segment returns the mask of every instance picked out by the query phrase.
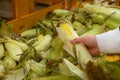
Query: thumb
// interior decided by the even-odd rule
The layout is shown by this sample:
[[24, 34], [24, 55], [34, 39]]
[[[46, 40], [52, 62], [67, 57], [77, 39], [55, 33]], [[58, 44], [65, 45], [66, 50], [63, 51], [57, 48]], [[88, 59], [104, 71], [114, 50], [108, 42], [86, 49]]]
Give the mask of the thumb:
[[92, 53], [90, 54], [94, 56], [98, 54], [99, 54], [99, 49], [97, 48], [92, 48], [94, 49], [90, 49], [89, 52]]

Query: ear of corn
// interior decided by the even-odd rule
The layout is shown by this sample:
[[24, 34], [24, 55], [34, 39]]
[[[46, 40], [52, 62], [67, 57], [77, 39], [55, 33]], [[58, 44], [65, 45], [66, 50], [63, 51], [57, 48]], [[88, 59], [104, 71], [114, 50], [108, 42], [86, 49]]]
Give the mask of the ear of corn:
[[77, 31], [83, 27], [84, 27], [84, 25], [78, 21], [74, 21], [73, 23], [73, 27], [75, 31]]
[[[73, 45], [72, 45], [69, 43], [66, 44], [68, 45], [64, 45], [63, 48], [65, 51], [69, 53], [69, 55], [70, 55], [75, 58], [75, 54], [73, 52]], [[68, 48], [68, 46], [69, 46], [69, 47]]]
[[57, 26], [56, 29], [60, 38], [65, 44], [64, 50], [65, 48], [66, 51], [70, 51], [68, 53], [72, 56], [74, 57], [73, 48], [72, 50], [73, 46], [69, 41], [74, 38], [78, 37], [77, 33], [73, 30], [73, 28], [70, 24], [66, 23], [60, 23], [58, 28]]
[[39, 31], [41, 34], [52, 35], [53, 35], [53, 33], [50, 28], [48, 28], [41, 23], [39, 22], [37, 22], [37, 27], [39, 27]]
[[114, 54], [110, 55], [109, 53], [107, 56], [106, 54], [106, 59], [111, 62], [113, 62], [120, 61], [120, 55]]
[[95, 13], [91, 15], [92, 18], [95, 23], [103, 24], [105, 19], [104, 15], [103, 17], [102, 14], [98, 13], [100, 14]]
[[62, 60], [63, 54], [63, 48], [62, 50], [63, 46], [63, 43], [60, 43], [50, 54], [49, 58], [54, 60], [58, 60], [58, 62], [61, 58]]
[[[91, 14], [92, 13], [97, 13], [101, 14], [102, 17], [104, 17], [104, 21], [101, 22], [105, 23], [110, 29], [114, 29], [118, 27], [119, 25], [120, 27], [120, 18], [119, 14], [120, 16], [120, 11], [118, 9], [112, 8], [107, 7], [99, 5], [86, 4], [83, 6], [84, 10], [85, 8], [87, 12]], [[96, 17], [98, 17], [97, 15]], [[95, 18], [95, 17], [94, 16], [94, 18]], [[102, 18], [101, 17], [101, 19], [102, 19]]]
[[[23, 37], [31, 37], [36, 35], [37, 34], [37, 30], [35, 29], [29, 29], [31, 30], [27, 30], [21, 33], [20, 36]], [[38, 30], [38, 32], [39, 32], [39, 31]]]
[[2, 43], [0, 43], [0, 60], [4, 55], [4, 47]]
[[3, 60], [3, 64], [4, 62], [5, 67], [7, 70], [15, 68], [16, 64], [17, 65], [15, 60], [14, 60], [8, 55], [4, 57]]
[[17, 45], [24, 51], [28, 48], [27, 44], [24, 43], [13, 39], [8, 38], [10, 39], [6, 39], [8, 40], [6, 41]]
[[92, 59], [91, 55], [87, 55], [90, 54], [87, 49], [84, 45], [84, 44], [81, 43], [74, 46], [76, 46], [76, 54], [78, 62], [78, 65], [81, 66], [81, 67], [84, 71], [86, 68], [87, 63], [91, 60], [92, 60]]
[[0, 19], [0, 37], [3, 38], [11, 38], [12, 36], [12, 35], [7, 24], [6, 25], [5, 21]]
[[41, 40], [44, 36], [45, 35], [39, 34], [37, 37], [38, 40]]
[[74, 38], [76, 36], [72, 33], [74, 33], [73, 29], [70, 29], [73, 27], [69, 27], [70, 25], [71, 24], [62, 23], [61, 22], [59, 26], [63, 29], [63, 30], [67, 32], [67, 34], [69, 34], [71, 38]]
[[5, 43], [5, 47], [7, 50], [9, 54], [15, 61], [19, 61], [19, 59], [21, 55], [23, 52], [19, 46], [13, 43]]
[[53, 11], [53, 15], [54, 14], [59, 17], [65, 16], [69, 16], [73, 13], [71, 11], [67, 10], [60, 9], [56, 9]]
[[23, 63], [24, 66], [25, 67], [21, 68], [11, 71], [11, 73], [8, 73], [4, 78], [4, 80], [21, 80], [25, 79], [25, 78], [30, 70], [30, 67], [27, 61], [24, 65]]
[[41, 76], [44, 76], [45, 75], [47, 71], [46, 70], [46, 65], [45, 64], [37, 63], [37, 62], [33, 60], [29, 60], [28, 62], [32, 71], [33, 71]]
[[92, 29], [88, 31], [80, 36], [81, 37], [89, 35], [94, 35], [99, 34], [104, 32], [106, 27], [105, 26], [105, 25], [94, 24], [93, 26], [92, 24]]
[[[120, 24], [119, 21], [115, 21], [117, 20], [113, 18], [112, 15], [113, 14], [107, 15], [100, 13], [98, 14], [94, 14], [92, 15], [92, 19], [96, 22], [100, 24], [106, 24], [104, 25], [108, 26], [109, 29], [113, 29], [117, 28]], [[110, 17], [110, 15], [111, 15], [111, 16]]]
[[73, 27], [75, 31], [76, 31], [79, 36], [84, 33], [90, 30], [91, 29], [81, 23], [77, 21], [74, 21], [73, 23]]
[[71, 38], [79, 37], [78, 36], [77, 34], [74, 30], [72, 24], [66, 22], [62, 22], [62, 24], [61, 22], [59, 26], [66, 32], [68, 33], [66, 34], [69, 34]]
[[60, 63], [59, 65], [60, 73], [66, 76], [76, 76], [72, 73], [71, 72], [65, 64], [66, 63]]
[[[52, 42], [51, 46], [52, 46], [49, 51], [48, 49], [47, 52], [44, 53], [44, 57], [50, 59], [55, 60], [59, 61], [58, 60], [62, 59], [63, 55], [63, 44], [64, 46], [63, 42], [58, 38], [60, 37], [55, 37]], [[49, 53], [48, 54], [48, 52], [49, 52]]]
[[0, 65], [0, 76], [3, 77], [5, 73], [5, 66], [4, 65]]
[[41, 37], [41, 39], [39, 39], [35, 42], [34, 43], [33, 45], [34, 47], [41, 43], [42, 41], [48, 39], [46, 38], [50, 38], [50, 35], [46, 35], [46, 36]]
[[[63, 24], [56, 28], [56, 29], [58, 33], [58, 35], [60, 38], [65, 44], [64, 48], [69, 54], [75, 58], [76, 53], [76, 51], [78, 55], [79, 53], [79, 56], [77, 55], [79, 59], [77, 59], [81, 61], [78, 61], [82, 63], [79, 64], [82, 65], [84, 65], [84, 67], [82, 66], [82, 70], [83, 68], [84, 70], [87, 63], [88, 61], [92, 59], [92, 57], [85, 47], [84, 46], [80, 44], [76, 44], [76, 46], [73, 46], [74, 45], [69, 42], [69, 41], [74, 38], [78, 37], [77, 33], [73, 30], [73, 28], [70, 24], [66, 23], [60, 23]], [[74, 52], [74, 48], [72, 47], [75, 47], [75, 51]], [[83, 60], [85, 62], [82, 62]]]
[[48, 19], [44, 19], [40, 21], [42, 24], [50, 28], [52, 28], [51, 25], [52, 27], [51, 20]]
[[84, 72], [80, 69], [75, 66], [70, 62], [66, 59], [63, 59], [63, 63], [67, 66], [70, 71], [70, 72], [79, 77], [83, 80], [89, 80], [87, 77], [86, 73]]
[[41, 51], [46, 49], [50, 46], [52, 38], [50, 35], [47, 35], [45, 36], [41, 39], [34, 43], [33, 45], [37, 51]]

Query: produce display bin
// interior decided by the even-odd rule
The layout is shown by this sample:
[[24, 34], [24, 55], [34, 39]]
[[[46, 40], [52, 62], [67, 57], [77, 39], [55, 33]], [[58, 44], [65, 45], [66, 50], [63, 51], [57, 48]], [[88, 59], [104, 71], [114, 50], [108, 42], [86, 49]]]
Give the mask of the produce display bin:
[[[15, 36], [15, 41], [17, 41], [18, 37], [21, 41], [21, 42], [25, 43], [27, 47], [23, 53], [24, 54], [20, 58], [14, 58], [19, 65], [18, 61], [22, 62], [26, 65], [25, 66], [17, 65], [16, 71], [18, 67], [22, 67], [20, 71], [19, 72], [21, 71], [24, 75], [22, 75], [23, 78], [27, 76], [26, 80], [31, 72], [30, 73], [31, 70], [38, 74], [40, 78], [32, 79], [33, 80], [38, 80], [41, 78], [45, 79], [44, 78], [44, 73], [46, 78], [50, 78], [53, 80], [51, 77], [53, 76], [52, 70], [56, 71], [55, 72], [54, 80], [59, 79], [59, 77], [55, 77], [57, 73], [61, 73], [63, 80], [64, 76], [74, 76], [77, 78], [73, 80], [81, 80], [79, 79], [86, 80], [95, 80], [100, 79], [98, 80], [103, 80], [110, 77], [113, 74], [106, 76], [105, 74], [106, 70], [108, 74], [106, 65], [102, 65], [104, 64], [108, 64], [108, 61], [111, 60], [111, 62], [116, 59], [112, 59], [114, 58], [119, 59], [120, 62], [120, 55], [114, 55], [116, 56], [111, 55], [107, 57], [108, 59], [108, 60], [106, 59], [104, 58], [108, 55], [106, 53], [104, 57], [100, 56], [97, 56], [95, 60], [94, 59], [90, 54], [86, 47], [83, 43], [73, 45], [68, 42], [72, 39], [76, 37], [81, 37], [81, 34], [88, 32], [87, 35], [90, 34], [94, 35], [105, 32], [109, 29], [107, 25], [103, 21], [105, 21], [112, 14], [109, 14], [105, 17], [103, 16], [102, 23], [97, 23], [95, 18], [92, 18], [91, 15], [98, 13], [102, 13], [100, 12], [96, 12], [95, 13], [96, 9], [90, 8], [91, 9], [86, 8], [78, 9], [78, 8], [83, 6], [86, 3], [92, 3], [86, 5], [90, 5], [94, 2], [91, 0], [87, 0], [83, 2], [78, 1], [80, 0], [77, 0], [73, 1], [62, 1], [53, 5], [51, 5], [47, 7], [31, 13], [22, 16], [18, 16], [18, 17], [12, 20], [7, 22], [7, 24], [9, 24], [13, 25], [13, 30], [16, 34], [20, 34], [20, 37], [16, 35]], [[50, 21], [50, 28], [48, 25], [48, 29], [44, 28], [45, 27], [41, 28], [41, 23], [42, 19], [47, 20], [46, 17], [49, 12], [54, 11], [56, 9], [69, 9], [67, 10], [63, 10], [70, 12], [70, 16], [69, 13], [66, 18], [62, 13], [59, 17], [54, 13], [52, 17], [49, 18], [50, 20], [55, 20], [61, 21], [54, 24]], [[36, 24], [37, 26], [34, 30], [36, 35], [32, 36], [28, 37], [22, 37], [21, 33], [29, 29], [34, 27]], [[45, 62], [43, 61], [45, 64], [44, 68], [46, 68], [44, 71], [42, 67], [41, 70], [39, 66], [33, 66], [36, 64], [31, 65], [32, 62], [33, 64], [33, 60], [37, 62], [44, 60], [45, 58]], [[86, 27], [86, 31], [78, 35], [77, 30], [78, 29], [79, 31], [82, 24], [83, 26], [79, 32], [82, 32]], [[43, 41], [44, 45], [41, 45], [40, 42], [39, 43], [40, 46], [36, 47], [35, 40], [38, 46], [38, 44], [37, 40], [38, 41]], [[6, 50], [10, 53], [8, 50], [12, 51], [13, 49], [9, 49], [9, 48], [14, 46], [9, 45], [11, 46], [9, 47], [5, 46], [5, 49], [2, 50]], [[9, 43], [13, 45], [12, 42], [7, 42], [7, 39], [4, 43], [4, 40], [2, 44], [3, 46], [8, 43]], [[116, 65], [114, 69], [113, 68], [111, 68], [111, 64], [109, 62], [110, 66], [108, 65], [108, 69], [109, 71], [109, 66], [112, 71], [115, 69], [117, 71]], [[79, 23], [75, 29], [75, 25], [74, 24], [72, 29], [72, 25], [75, 21]], [[97, 8], [97, 10], [101, 10], [100, 5], [98, 6], [95, 5], [95, 8]], [[64, 57], [62, 56], [64, 53], [64, 50], [65, 50], [65, 53], [70, 53]], [[47, 54], [43, 55], [43, 53], [47, 52], [50, 48], [50, 51], [48, 55]], [[109, 6], [111, 7], [115, 7], [119, 8], [119, 6], [113, 5]], [[59, 59], [56, 55], [60, 53], [60, 55], [57, 55], [58, 56], [62, 55], [61, 56]], [[96, 73], [100, 73], [100, 77], [99, 74], [97, 77]], [[107, 6], [107, 9], [104, 8], [106, 11], [109, 10]], [[65, 78], [64, 80], [69, 80], [69, 78]], [[68, 47], [63, 50], [64, 46]], [[61, 19], [57, 19], [62, 15]], [[55, 55], [56, 56], [52, 57], [51, 54]], [[56, 72], [59, 68], [60, 72]], [[46, 29], [45, 33], [41, 33], [44, 32], [44, 29]], [[95, 63], [97, 63], [99, 61], [98, 63], [101, 63], [100, 65]], [[16, 76], [15, 74], [15, 78], [20, 78]], [[48, 23], [44, 26], [47, 27]], [[33, 78], [35, 76], [33, 76], [29, 78]], [[54, 28], [56, 29], [52, 29], [51, 26]], [[91, 13], [86, 13], [89, 12], [92, 11]], [[61, 20], [65, 21], [63, 23]], [[111, 22], [113, 21], [109, 22], [107, 23], [113, 23]], [[85, 33], [82, 37], [86, 35]], [[37, 54], [39, 52], [40, 56]], [[54, 63], [58, 63], [56, 64], [54, 66]], [[40, 72], [37, 72], [38, 71], [39, 68]], [[39, 26], [39, 32], [38, 29], [37, 29]], [[61, 50], [61, 51], [58, 52], [58, 50]], [[43, 72], [43, 74], [39, 73], [42, 72]], [[85, 10], [89, 10], [85, 12]], [[80, 11], [80, 15], [78, 15], [79, 13]], [[96, 32], [94, 34], [92, 32]], [[55, 60], [55, 62], [51, 62]], [[114, 80], [118, 80], [120, 79], [116, 79]], [[58, 42], [56, 41], [61, 40]], [[114, 75], [119, 74], [117, 73]], [[7, 80], [9, 79], [9, 75], [8, 78]], [[45, 47], [44, 48], [44, 49], [41, 48]], [[14, 50], [18, 50], [16, 49], [14, 49]], [[62, 18], [64, 17], [65, 19]], [[50, 32], [48, 31], [51, 30]], [[39, 49], [37, 48], [40, 47]], [[104, 61], [103, 63], [101, 62]], [[29, 68], [27, 67], [30, 66]], [[50, 75], [45, 75], [48, 74]], [[117, 78], [119, 77], [118, 75]]]

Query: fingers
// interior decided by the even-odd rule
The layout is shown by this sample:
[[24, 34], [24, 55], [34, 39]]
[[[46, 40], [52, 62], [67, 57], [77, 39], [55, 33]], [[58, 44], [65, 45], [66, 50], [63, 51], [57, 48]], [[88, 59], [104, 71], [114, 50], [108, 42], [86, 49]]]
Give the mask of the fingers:
[[83, 42], [84, 40], [81, 38], [76, 38], [71, 40], [70, 39], [70, 43], [74, 44]]
[[[87, 37], [80, 37], [82, 38], [77, 38], [70, 40], [70, 43], [74, 44], [79, 43], [83, 43], [86, 47], [92, 56], [94, 56], [98, 54], [99, 54], [99, 50], [98, 46], [94, 44], [95, 42], [93, 39], [92, 43], [88, 38], [90, 37], [85, 38]], [[93, 43], [93, 41], [94, 41], [94, 42]]]
[[[81, 37], [70, 40], [70, 41], [72, 44], [79, 43], [86, 43], [87, 41], [90, 42], [91, 42], [91, 40], [92, 36], [84, 36], [86, 37]], [[89, 40], [90, 41], [88, 41], [88, 40]]]

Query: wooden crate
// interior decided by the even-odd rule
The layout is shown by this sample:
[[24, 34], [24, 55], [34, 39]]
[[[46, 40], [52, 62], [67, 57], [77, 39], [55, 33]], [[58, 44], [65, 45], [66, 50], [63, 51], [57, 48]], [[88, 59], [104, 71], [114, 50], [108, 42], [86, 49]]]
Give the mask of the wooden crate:
[[47, 7], [35, 12], [31, 13], [31, 14], [20, 17], [8, 22], [8, 24], [12, 24], [14, 27], [13, 26], [13, 31], [18, 34], [30, 28], [35, 25], [38, 20], [45, 18], [48, 12], [58, 8], [64, 8], [64, 2], [60, 2], [60, 3], [55, 4], [51, 6]]
[[33, 12], [34, 10], [34, 0], [12, 0], [12, 7], [13, 19], [19, 18], [19, 17], [27, 15]]

